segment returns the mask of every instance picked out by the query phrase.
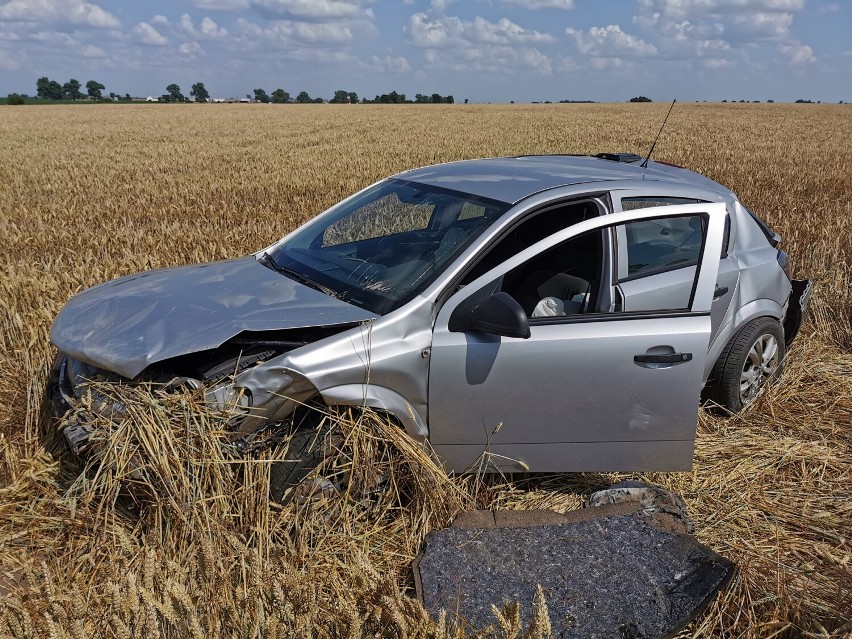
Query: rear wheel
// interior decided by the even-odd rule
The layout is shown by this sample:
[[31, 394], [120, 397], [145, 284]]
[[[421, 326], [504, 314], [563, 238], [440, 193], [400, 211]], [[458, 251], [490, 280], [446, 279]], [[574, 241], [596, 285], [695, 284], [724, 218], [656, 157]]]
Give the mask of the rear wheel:
[[737, 412], [754, 401], [760, 391], [768, 381], [780, 374], [785, 353], [785, 345], [782, 327], [778, 321], [769, 317], [761, 317], [747, 323], [732, 339], [725, 348], [716, 363], [711, 376], [711, 383], [706, 394], [707, 398], [731, 412]]

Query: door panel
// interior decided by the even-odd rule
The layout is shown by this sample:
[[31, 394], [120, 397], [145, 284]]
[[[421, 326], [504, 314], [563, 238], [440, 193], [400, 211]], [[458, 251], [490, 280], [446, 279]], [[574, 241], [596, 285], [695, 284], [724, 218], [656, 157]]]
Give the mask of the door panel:
[[[465, 470], [486, 448], [505, 457], [494, 457], [498, 467], [547, 471], [684, 469], [690, 464], [704, 363], [711, 330], [710, 310], [719, 261], [725, 205], [701, 204], [629, 211], [582, 222], [531, 247], [471, 283], [448, 300], [437, 316], [430, 359], [429, 400], [430, 440], [437, 453], [445, 458], [452, 470]], [[707, 232], [691, 307], [678, 311], [659, 311], [638, 315], [627, 313], [580, 315], [530, 320], [530, 339], [503, 337], [476, 331], [450, 332], [447, 324], [454, 310], [490, 283], [571, 238], [590, 231], [630, 221], [706, 213]]]

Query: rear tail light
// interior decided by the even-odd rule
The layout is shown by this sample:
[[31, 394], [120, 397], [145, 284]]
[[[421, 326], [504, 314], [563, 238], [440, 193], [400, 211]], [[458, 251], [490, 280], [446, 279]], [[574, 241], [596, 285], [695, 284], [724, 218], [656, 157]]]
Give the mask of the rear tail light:
[[788, 279], [792, 279], [790, 271], [789, 257], [787, 253], [782, 250], [778, 249], [777, 254], [777, 259], [779, 264], [786, 275], [787, 275]]

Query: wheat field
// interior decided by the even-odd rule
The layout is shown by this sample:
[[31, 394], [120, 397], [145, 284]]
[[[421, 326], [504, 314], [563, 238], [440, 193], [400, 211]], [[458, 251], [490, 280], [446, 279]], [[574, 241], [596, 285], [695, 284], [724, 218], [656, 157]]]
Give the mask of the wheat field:
[[[52, 318], [71, 295], [93, 284], [139, 270], [239, 256], [261, 248], [350, 193], [394, 172], [426, 164], [476, 157], [545, 153], [645, 152], [668, 109], [667, 104], [494, 106], [430, 105], [100, 105], [0, 107], [0, 135], [7, 158], [0, 166], [0, 635], [6, 637], [344, 637], [547, 636], [546, 619], [525, 630], [507, 613], [488, 628], [463, 630], [429, 618], [413, 597], [410, 565], [427, 531], [444, 526], [465, 507], [572, 510], [592, 491], [622, 476], [583, 474], [504, 478], [450, 477], [378, 414], [329, 414], [345, 443], [334, 462], [357, 481], [364, 468], [382, 468], [394, 487], [379, 504], [271, 505], [266, 498], [269, 458], [227, 459], [217, 444], [225, 418], [188, 396], [162, 397], [124, 388], [133, 418], [122, 427], [105, 426], [103, 459], [84, 474], [63, 454], [44, 394], [54, 353], [47, 337]], [[680, 492], [688, 504], [698, 539], [740, 566], [729, 588], [685, 631], [683, 637], [852, 637], [852, 133], [852, 106], [677, 104], [654, 157], [684, 165], [726, 185], [782, 235], [794, 274], [817, 281], [807, 321], [788, 357], [783, 377], [742, 414], [727, 418], [701, 411], [693, 472], [637, 476]], [[149, 489], [145, 498], [128, 498], [127, 481]], [[131, 457], [145, 469], [142, 477], [128, 470]]]

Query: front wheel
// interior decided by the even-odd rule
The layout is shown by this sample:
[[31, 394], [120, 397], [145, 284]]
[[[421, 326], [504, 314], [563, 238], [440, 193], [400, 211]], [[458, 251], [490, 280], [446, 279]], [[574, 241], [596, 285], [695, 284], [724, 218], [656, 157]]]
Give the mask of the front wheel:
[[338, 477], [328, 477], [315, 472], [327, 459], [337, 451], [343, 440], [339, 433], [326, 426], [294, 433], [289, 440], [284, 460], [273, 463], [270, 473], [270, 496], [273, 501], [283, 504], [293, 501], [299, 503], [318, 498], [332, 498], [340, 492], [342, 483]]
[[768, 381], [780, 374], [785, 353], [785, 343], [781, 324], [773, 318], [761, 317], [747, 323], [731, 340], [725, 348], [714, 366], [706, 397], [732, 413], [741, 410], [753, 401]]

